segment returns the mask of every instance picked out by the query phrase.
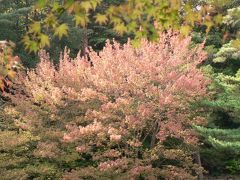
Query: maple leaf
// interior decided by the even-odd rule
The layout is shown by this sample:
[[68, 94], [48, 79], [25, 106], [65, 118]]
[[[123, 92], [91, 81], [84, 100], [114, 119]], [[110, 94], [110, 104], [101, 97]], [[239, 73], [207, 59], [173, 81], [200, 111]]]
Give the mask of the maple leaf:
[[88, 1], [83, 1], [85, 2], [81, 2], [81, 4], [80, 4], [83, 9], [87, 12], [89, 12], [89, 10], [93, 9], [92, 4]]
[[45, 34], [41, 34], [40, 37], [40, 46], [43, 47], [48, 46], [49, 48], [50, 44], [49, 37]]
[[100, 24], [100, 25], [105, 24], [107, 23], [108, 19], [106, 15], [100, 14], [98, 13], [95, 17], [96, 20], [95, 21]]
[[65, 23], [62, 24], [55, 29], [54, 36], [57, 36], [61, 39], [63, 35], [67, 35], [68, 33], [68, 25]]
[[93, 9], [95, 10], [97, 6], [101, 3], [102, 0], [92, 0], [91, 3]]
[[183, 26], [181, 26], [180, 31], [183, 36], [185, 36], [189, 35], [190, 31], [191, 31], [191, 27], [187, 25]]
[[39, 48], [38, 47], [38, 43], [34, 41], [30, 40], [29, 43], [29, 47], [28, 48], [30, 52], [32, 52], [36, 53], [37, 52]]
[[47, 15], [46, 19], [44, 20], [44, 24], [45, 22], [47, 29], [49, 27], [53, 27], [53, 28], [57, 26], [57, 18], [53, 13], [49, 13], [51, 14]]
[[124, 34], [127, 30], [126, 26], [122, 23], [118, 24], [114, 27], [114, 30], [120, 34], [120, 35]]
[[31, 24], [30, 28], [30, 32], [34, 33], [35, 34], [42, 32], [41, 31], [41, 26], [40, 22], [33, 22], [35, 23]]
[[52, 6], [52, 10], [55, 11], [59, 10], [61, 7], [59, 3], [58, 2], [54, 2]]
[[86, 14], [77, 14], [79, 15], [75, 15], [75, 19], [74, 17], [76, 25], [81, 25], [79, 26], [85, 27], [87, 24], [89, 20]]
[[30, 39], [31, 38], [27, 35], [26, 34], [23, 38], [22, 42], [24, 43], [25, 47], [25, 49], [29, 51], [30, 52], [35, 52], [36, 53], [37, 52], [39, 48], [38, 47], [38, 43]]

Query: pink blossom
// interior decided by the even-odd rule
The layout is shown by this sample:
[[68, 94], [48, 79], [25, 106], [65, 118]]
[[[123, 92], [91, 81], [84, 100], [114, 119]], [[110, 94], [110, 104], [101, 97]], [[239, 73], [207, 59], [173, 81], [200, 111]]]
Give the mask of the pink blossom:
[[110, 141], [117, 142], [119, 142], [120, 141], [122, 136], [120, 135], [116, 135], [112, 134], [114, 135], [110, 135]]
[[[86, 152], [92, 155], [91, 160], [98, 166], [97, 170], [104, 171], [108, 170], [123, 171], [135, 175], [145, 172], [150, 173], [152, 169], [166, 174], [172, 171], [171, 163], [159, 168], [152, 168], [151, 156], [156, 160], [167, 151], [163, 142], [169, 137], [174, 137], [182, 140], [189, 145], [196, 145], [198, 141], [195, 133], [191, 128], [193, 124], [204, 122], [204, 118], [192, 116], [198, 113], [189, 108], [191, 103], [208, 96], [207, 92], [208, 80], [197, 66], [207, 57], [202, 45], [190, 48], [191, 37], [181, 38], [178, 33], [171, 31], [161, 34], [158, 42], [150, 42], [146, 40], [142, 40], [137, 48], [133, 48], [130, 41], [122, 46], [114, 40], [113, 43], [107, 42], [103, 50], [98, 53], [89, 48], [88, 58], [77, 56], [74, 60], [70, 58], [68, 49], [61, 55], [59, 67], [55, 68], [46, 53], [41, 51], [40, 62], [35, 70], [28, 71], [26, 76], [23, 76], [21, 81], [26, 96], [22, 103], [30, 103], [32, 107], [43, 107], [50, 110], [48, 120], [57, 119], [66, 127], [62, 142], [76, 144], [76, 151], [81, 153]], [[177, 169], [180, 173], [194, 171], [195, 163], [188, 160], [185, 170]], [[28, 117], [30, 113], [24, 107], [24, 116], [20, 116], [24, 125], [32, 124]], [[11, 97], [16, 102], [21, 98]], [[41, 126], [41, 121], [37, 125]]]

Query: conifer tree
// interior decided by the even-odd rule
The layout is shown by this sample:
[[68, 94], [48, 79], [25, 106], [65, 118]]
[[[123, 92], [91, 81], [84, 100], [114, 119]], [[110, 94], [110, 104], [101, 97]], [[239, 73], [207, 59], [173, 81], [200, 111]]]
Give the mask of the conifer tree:
[[[203, 163], [209, 170], [211, 174], [216, 174], [220, 172], [225, 173], [239, 174], [240, 170], [240, 154], [239, 150], [240, 140], [240, 101], [239, 97], [240, 93], [239, 89], [240, 77], [240, 43], [239, 39], [240, 21], [239, 10], [240, 1], [231, 1], [230, 3], [220, 7], [227, 13], [223, 18], [223, 24], [218, 28], [224, 31], [218, 30], [214, 32], [207, 38], [206, 45], [206, 49], [210, 54], [208, 62], [211, 64], [205, 67], [208, 73], [212, 78], [213, 82], [211, 89], [214, 95], [212, 100], [204, 103], [204, 105], [209, 109], [205, 109], [210, 112], [209, 119], [208, 128], [200, 127], [196, 127], [202, 136], [205, 143], [202, 149], [202, 159]], [[209, 160], [211, 155], [212, 161]]]

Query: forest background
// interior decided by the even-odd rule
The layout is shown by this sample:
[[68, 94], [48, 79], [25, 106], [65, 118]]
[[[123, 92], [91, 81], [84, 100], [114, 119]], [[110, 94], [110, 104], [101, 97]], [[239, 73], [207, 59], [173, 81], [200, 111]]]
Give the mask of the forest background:
[[[22, 81], [15, 72], [28, 71], [27, 69], [35, 69], [40, 60], [37, 54], [41, 48], [48, 52], [53, 64], [57, 66], [60, 62], [60, 54], [66, 46], [71, 50], [69, 57], [76, 57], [80, 49], [82, 56], [88, 56], [87, 46], [91, 46], [94, 51], [101, 52], [107, 39], [114, 39], [121, 44], [127, 43], [129, 37], [134, 40], [132, 42], [137, 48], [142, 38], [146, 38], [150, 41], [158, 41], [158, 32], [173, 29], [180, 32], [180, 38], [191, 37], [191, 47], [204, 43], [204, 50], [208, 53], [205, 61], [198, 65], [208, 79], [212, 79], [208, 89], [211, 93], [211, 98], [206, 98], [194, 105], [208, 121], [204, 125], [192, 127], [198, 132], [200, 141], [197, 150], [200, 160], [200, 165], [206, 170], [205, 174], [213, 176], [230, 175], [240, 176], [240, 95], [240, 30], [240, 0], [234, 0], [227, 1], [221, 0], [163, 1], [131, 1], [125, 2], [124, 0], [82, 1], [7, 0], [1, 0], [0, 5], [0, 40], [6, 40], [16, 45], [5, 52], [1, 52], [1, 64], [0, 69], [1, 85], [0, 140], [1, 144], [0, 149], [0, 175], [6, 179], [10, 179], [18, 177], [30, 178], [58, 178], [63, 176], [67, 177], [66, 172], [81, 167], [95, 165], [88, 165], [87, 156], [82, 162], [72, 146], [60, 145], [63, 150], [54, 150], [53, 144], [41, 144], [42, 139], [55, 138], [42, 134], [53, 127], [51, 123], [41, 127], [42, 133], [34, 130], [25, 130], [16, 121], [20, 117], [19, 113], [14, 114], [11, 108], [16, 106], [14, 99], [5, 94], [17, 94], [16, 92], [25, 92], [19, 84]], [[59, 116], [68, 122], [76, 116], [79, 109], [72, 104], [66, 109], [62, 109]], [[43, 146], [58, 152], [54, 158], [38, 154]], [[62, 125], [54, 125], [53, 132]], [[38, 114], [44, 115], [48, 110], [43, 110]], [[19, 56], [20, 62], [16, 64], [17, 58], [13, 56]], [[64, 156], [65, 160], [60, 159], [59, 154]], [[136, 18], [139, 14], [143, 14], [140, 18]], [[176, 143], [170, 140], [169, 144]], [[27, 97], [23, 102], [28, 102]], [[26, 109], [22, 113], [27, 114]], [[139, 178], [144, 178], [142, 174]], [[164, 177], [168, 175], [159, 175]]]

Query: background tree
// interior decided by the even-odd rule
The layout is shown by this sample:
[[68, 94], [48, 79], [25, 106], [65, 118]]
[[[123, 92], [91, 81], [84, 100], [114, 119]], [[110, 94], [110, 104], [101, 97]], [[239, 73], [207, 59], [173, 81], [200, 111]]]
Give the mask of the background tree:
[[[208, 125], [209, 129], [201, 127], [196, 127], [202, 135], [205, 143], [201, 151], [201, 156], [203, 161], [203, 165], [210, 171], [210, 174], [217, 175], [222, 173], [231, 174], [239, 174], [240, 167], [239, 158], [239, 148], [240, 136], [239, 129], [240, 125], [239, 116], [239, 70], [240, 66], [239, 59], [240, 61], [239, 25], [240, 18], [239, 14], [240, 0], [230, 1], [230, 2], [218, 5], [218, 8], [224, 15], [222, 24], [213, 28], [206, 37], [205, 49], [208, 51], [208, 59], [205, 64], [207, 74], [211, 76], [213, 82], [211, 89], [214, 95], [212, 101], [205, 102], [204, 105], [210, 113], [208, 117], [209, 121]], [[201, 28], [198, 28], [193, 37], [194, 42], [202, 42], [202, 38], [206, 35], [202, 34]]]
[[29, 28], [31, 21], [34, 16], [34, 12], [32, 12], [32, 7], [36, 1], [34, 0], [22, 0], [18, 1], [12, 0], [2, 0], [0, 6], [0, 39], [2, 40], [6, 40], [14, 42], [16, 45], [13, 53], [18, 55], [22, 61], [23, 64], [29, 67], [33, 67], [36, 62], [36, 58], [32, 55], [30, 55], [25, 51], [23, 46], [21, 42], [22, 40], [23, 35], [29, 30]]
[[[213, 84], [209, 87], [213, 94], [213, 98], [203, 104], [209, 121], [206, 127], [196, 127], [202, 136], [203, 145], [200, 151], [204, 167], [212, 174], [229, 173], [238, 174], [239, 170], [239, 99], [239, 43], [239, 0], [201, 0], [175, 1], [157, 0], [153, 1], [145, 0], [126, 1], [108, 0], [88, 0], [82, 1], [78, 0], [56, 1], [41, 0], [35, 1], [30, 0], [10, 1], [5, 0], [0, 3], [0, 39], [13, 40], [16, 44], [13, 54], [18, 54], [26, 67], [34, 67], [38, 60], [34, 53], [27, 54], [28, 50], [37, 52], [42, 47], [49, 52], [55, 65], [59, 63], [59, 53], [67, 45], [71, 50], [70, 57], [76, 56], [80, 48], [83, 56], [88, 45], [92, 46], [95, 50], [100, 52], [107, 38], [115, 38], [122, 43], [126, 42], [127, 37], [135, 38], [134, 44], [144, 37], [152, 41], [158, 38], [157, 30], [164, 31], [169, 28], [178, 30], [184, 35], [191, 34], [193, 42], [202, 43], [205, 39], [205, 49], [208, 53], [208, 59], [200, 65], [212, 79]], [[11, 148], [1, 147], [4, 161], [10, 164], [6, 166], [14, 171], [9, 171], [2, 165], [2, 170], [8, 172], [10, 177], [15, 177], [13, 172], [21, 172], [32, 177], [40, 176], [46, 178], [52, 176], [59, 177], [66, 165], [68, 170], [80, 166], [76, 156], [67, 162], [53, 159], [59, 157], [59, 153], [50, 160], [41, 155], [37, 158], [35, 150], [44, 146], [52, 148], [51, 143], [46, 141], [40, 131], [45, 132], [50, 127], [48, 123], [37, 129], [25, 132], [18, 132], [19, 128], [8, 114], [8, 108], [1, 111], [2, 122], [9, 122], [9, 125], [2, 125], [2, 129], [6, 128], [2, 135], [2, 144], [5, 144]], [[0, 76], [5, 85], [9, 77], [16, 75], [13, 69], [15, 60], [11, 50], [0, 55]], [[52, 143], [57, 143], [56, 148], [60, 148], [61, 155], [74, 149], [61, 149], [61, 142], [55, 138]], [[25, 140], [18, 143], [11, 139], [7, 142], [3, 140], [10, 135], [23, 139], [28, 136]], [[64, 125], [53, 124], [52, 129], [63, 134]], [[52, 119], [45, 115], [49, 113], [45, 108], [42, 113], [34, 109], [34, 113]], [[21, 150], [29, 147], [27, 158], [20, 155]], [[22, 161], [18, 163], [10, 158], [12, 154], [16, 157], [21, 157]], [[40, 140], [34, 134], [39, 134], [43, 138], [42, 145], [36, 146]], [[51, 174], [46, 174], [47, 165], [51, 166]], [[33, 158], [29, 167], [25, 163]], [[37, 163], [40, 171], [33, 168]], [[36, 118], [41, 123], [45, 118]], [[16, 148], [16, 153], [10, 150]], [[22, 41], [25, 45], [26, 49], [22, 46]], [[70, 105], [67, 110], [72, 111]], [[40, 156], [41, 162], [37, 161]], [[45, 159], [48, 165], [44, 164]], [[21, 40], [24, 35], [24, 41]]]

